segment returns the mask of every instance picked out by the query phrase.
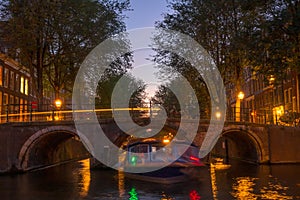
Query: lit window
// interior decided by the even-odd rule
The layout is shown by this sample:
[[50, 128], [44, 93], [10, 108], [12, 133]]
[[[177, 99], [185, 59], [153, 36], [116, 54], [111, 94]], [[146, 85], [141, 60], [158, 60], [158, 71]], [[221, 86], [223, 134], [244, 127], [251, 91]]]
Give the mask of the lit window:
[[[0, 90], [0, 114], [2, 114], [2, 104], [3, 106], [2, 101], [2, 92]], [[0, 120], [1, 120], [1, 119], [0, 118]]]
[[4, 85], [3, 84], [3, 80], [2, 82], [3, 78], [3, 68], [4, 67], [0, 66], [0, 86]]
[[21, 76], [20, 88], [20, 92], [23, 93], [24, 93], [24, 78], [25, 77]]
[[28, 79], [25, 79], [25, 94], [28, 95]]

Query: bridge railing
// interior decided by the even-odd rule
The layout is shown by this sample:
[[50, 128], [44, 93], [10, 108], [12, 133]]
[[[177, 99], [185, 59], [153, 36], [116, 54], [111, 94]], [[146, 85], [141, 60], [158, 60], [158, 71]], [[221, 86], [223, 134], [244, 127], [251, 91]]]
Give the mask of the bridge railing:
[[[64, 107], [60, 109], [55, 108], [55, 106], [51, 105], [39, 105], [39, 111], [31, 105], [24, 106], [26, 105], [8, 105], [1, 108], [0, 119], [0, 123], [14, 122], [49, 121], [62, 121], [73, 120], [73, 113], [78, 111], [79, 115], [78, 116], [84, 120], [90, 120], [94, 112], [95, 112], [98, 119], [112, 118], [113, 116], [111, 108], [84, 109], [76, 110], [72, 110], [72, 105], [64, 105]], [[282, 122], [282, 118], [271, 110], [253, 110], [245, 108], [228, 107], [226, 115], [226, 121], [231, 122], [240, 122], [262, 124], [273, 124], [289, 126], [294, 126], [299, 124], [299, 121], [296, 125], [295, 121], [299, 118], [294, 117], [291, 123]], [[160, 109], [156, 107], [151, 107], [135, 107], [127, 108], [121, 107], [113, 109], [120, 112], [125, 111], [129, 111], [132, 118], [149, 118], [150, 114], [155, 116], [160, 110]], [[178, 119], [181, 117], [180, 112], [171, 109], [167, 112], [168, 118]], [[202, 112], [200, 114], [200, 118], [205, 120], [209, 120], [212, 113]]]
[[[43, 105], [44, 111], [42, 108], [41, 111], [37, 111], [31, 108], [17, 111], [13, 111], [9, 109], [9, 106], [7, 106], [7, 109], [1, 109], [5, 111], [0, 114], [0, 123], [17, 122], [34, 122], [57, 121], [69, 121], [74, 120], [73, 118], [75, 111], [79, 119], [86, 120], [91, 120], [95, 112], [97, 119], [108, 119], [113, 117], [113, 110], [119, 112], [129, 111], [131, 118], [149, 118], [150, 115], [156, 115], [160, 109], [154, 108], [145, 107], [133, 108], [121, 108], [123, 107], [113, 109], [109, 108], [87, 109], [83, 109], [73, 110], [71, 106], [66, 106], [62, 109], [55, 109], [50, 106]], [[50, 110], [47, 110], [44, 108], [48, 108]]]

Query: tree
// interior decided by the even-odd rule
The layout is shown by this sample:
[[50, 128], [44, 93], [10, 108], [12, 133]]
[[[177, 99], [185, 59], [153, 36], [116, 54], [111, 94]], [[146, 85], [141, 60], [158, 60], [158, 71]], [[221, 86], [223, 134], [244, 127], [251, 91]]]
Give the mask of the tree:
[[[158, 23], [158, 26], [179, 31], [190, 36], [202, 45], [209, 53], [214, 60], [224, 80], [225, 84], [234, 84], [238, 94], [243, 80], [243, 68], [249, 65], [248, 54], [248, 47], [251, 43], [251, 36], [256, 26], [261, 20], [267, 0], [263, 2], [258, 0], [254, 1], [234, 0], [227, 1], [213, 0], [202, 0], [198, 1], [190, 0], [173, 0], [168, 4], [172, 11], [170, 14], [165, 14], [163, 21]], [[164, 52], [159, 52], [156, 59], [166, 65], [181, 73], [185, 70], [185, 74], [190, 74], [197, 75], [183, 62], [177, 62], [171, 54]], [[193, 80], [201, 80], [201, 77], [190, 79]], [[171, 59], [176, 62], [170, 62]], [[170, 59], [165, 59], [166, 56]]]
[[253, 32], [253, 36], [252, 45], [249, 46], [249, 59], [252, 65], [255, 66], [255, 70], [266, 75], [266, 77], [274, 76], [275, 80], [275, 84], [280, 84], [286, 78], [287, 70], [295, 70], [299, 72], [300, 60], [300, 4], [298, 0], [273, 0], [267, 5], [262, 19]]
[[6, 21], [5, 31], [3, 36], [12, 46], [10, 55], [19, 59], [21, 64], [29, 68], [33, 82], [33, 88], [40, 104], [43, 100], [43, 75], [46, 74], [47, 80], [53, 89], [57, 98], [62, 90], [71, 91], [75, 76], [80, 64], [88, 53], [98, 44], [106, 38], [122, 31], [125, 29], [122, 12], [128, 8], [129, 1], [101, 0], [97, 1], [85, 0], [67, 0], [59, 1], [29, 0], [22, 1], [10, 0], [3, 0], [1, 3], [1, 19]]

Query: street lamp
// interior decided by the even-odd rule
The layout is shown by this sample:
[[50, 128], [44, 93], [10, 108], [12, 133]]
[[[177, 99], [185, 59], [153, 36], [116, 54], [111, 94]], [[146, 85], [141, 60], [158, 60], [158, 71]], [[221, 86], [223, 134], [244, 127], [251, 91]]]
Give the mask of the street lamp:
[[[55, 103], [56, 110], [60, 110], [62, 106], [62, 101], [60, 99], [56, 99], [54, 103]], [[57, 112], [57, 116], [54, 116], [54, 110], [53, 112], [53, 120], [59, 120], [59, 111]]]
[[236, 103], [236, 121], [239, 121], [237, 122], [241, 121], [241, 103], [242, 99], [244, 99], [245, 94], [241, 91], [240, 91], [237, 96], [238, 97]]
[[238, 97], [240, 100], [244, 99], [244, 94], [241, 90], [238, 95]]
[[60, 109], [62, 105], [62, 101], [60, 99], [56, 99], [55, 102], [56, 109], [59, 110]]

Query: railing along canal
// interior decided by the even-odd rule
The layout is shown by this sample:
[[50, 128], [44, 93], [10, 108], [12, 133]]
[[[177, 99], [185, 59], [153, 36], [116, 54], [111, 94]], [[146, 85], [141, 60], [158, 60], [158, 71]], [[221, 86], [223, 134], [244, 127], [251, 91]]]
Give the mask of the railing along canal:
[[[71, 105], [65, 105], [64, 108], [57, 109], [52, 105], [43, 105], [41, 111], [38, 111], [32, 107], [32, 105], [27, 106], [13, 105], [7, 105], [6, 107], [1, 109], [2, 111], [0, 114], [0, 123], [17, 122], [34, 122], [57, 121], [69, 121], [74, 120], [73, 117], [74, 112], [79, 113], [80, 118], [84, 120], [92, 119], [92, 118], [95, 113], [98, 119], [104, 119], [113, 118], [113, 110], [122, 112], [125, 111], [129, 111], [132, 118], [149, 118], [151, 115], [154, 116], [161, 110], [157, 107], [122, 107], [111, 109], [113, 108], [105, 108], [87, 109], [73, 110]], [[278, 115], [271, 110], [254, 110], [242, 108], [240, 109], [233, 107], [228, 107], [226, 114], [226, 121], [229, 122], [250, 123], [261, 124], [271, 124], [289, 126], [299, 126], [300, 116], [294, 113], [286, 113], [283, 115]], [[172, 109], [167, 109], [168, 118], [175, 119], [180, 119], [180, 112]], [[200, 114], [200, 119], [205, 120], [209, 120], [211, 117], [211, 113], [203, 111]], [[223, 113], [214, 113], [216, 117], [223, 115]], [[19, 109], [9, 109], [13, 106]], [[22, 108], [26, 108], [26, 110], [22, 110]]]

